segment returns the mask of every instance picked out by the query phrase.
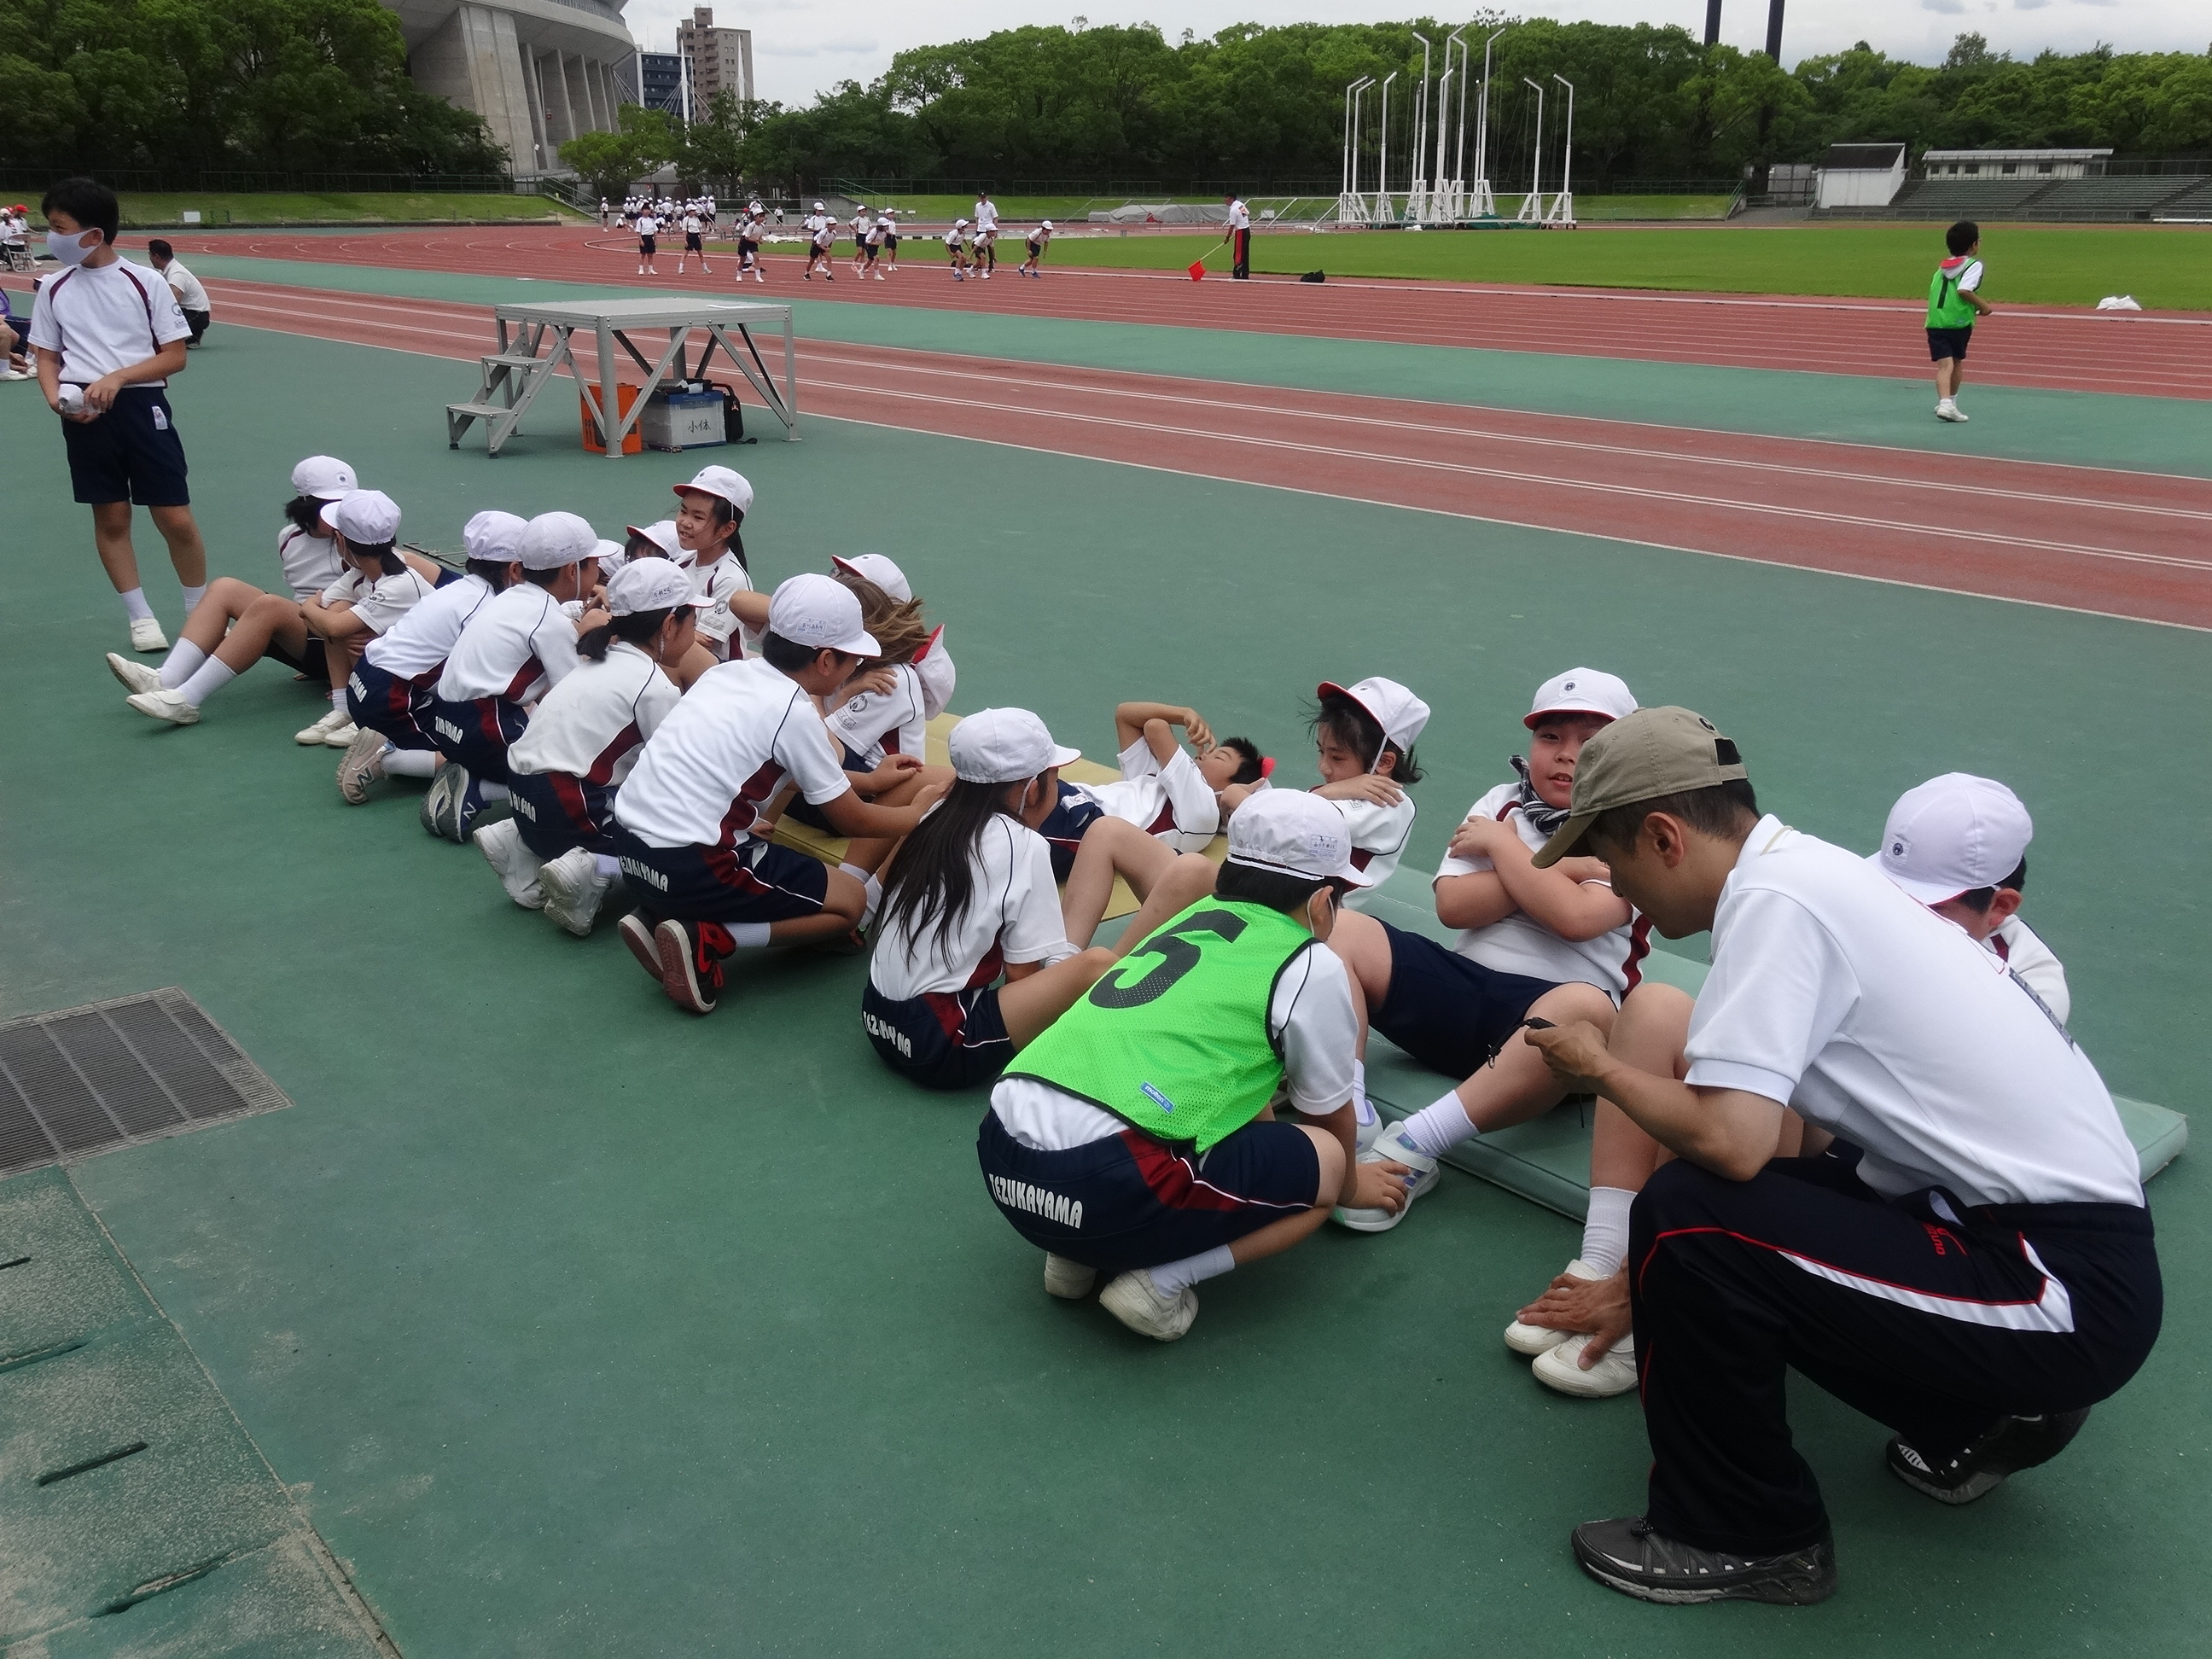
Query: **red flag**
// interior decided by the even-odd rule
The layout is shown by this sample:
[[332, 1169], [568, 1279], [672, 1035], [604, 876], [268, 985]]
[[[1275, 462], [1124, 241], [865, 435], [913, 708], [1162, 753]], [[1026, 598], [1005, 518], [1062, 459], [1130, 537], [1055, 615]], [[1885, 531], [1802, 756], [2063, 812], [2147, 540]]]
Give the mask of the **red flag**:
[[1198, 260], [1194, 262], [1188, 269], [1188, 273], [1194, 282], [1201, 280], [1205, 273], [1203, 256]]

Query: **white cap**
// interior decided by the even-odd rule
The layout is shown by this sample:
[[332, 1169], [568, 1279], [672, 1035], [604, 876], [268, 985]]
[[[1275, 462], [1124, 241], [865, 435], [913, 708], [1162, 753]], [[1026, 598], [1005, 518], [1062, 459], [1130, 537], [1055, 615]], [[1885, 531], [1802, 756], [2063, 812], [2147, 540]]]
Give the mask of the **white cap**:
[[742, 475], [726, 466], [710, 465], [702, 469], [688, 483], [673, 486], [674, 492], [697, 491], [728, 500], [740, 514], [749, 512], [754, 501], [754, 489]]
[[814, 210], [818, 212], [824, 210], [824, 204], [821, 200], [816, 200], [813, 204]]
[[981, 710], [962, 720], [949, 737], [950, 757], [957, 777], [963, 781], [987, 783], [1018, 782], [1079, 759], [1081, 751], [1056, 744], [1041, 718], [1025, 708], [1003, 708]]
[[464, 529], [465, 552], [468, 559], [509, 562], [516, 559], [521, 536], [528, 522], [518, 515], [498, 510], [483, 510], [471, 516]]
[[1338, 805], [1327, 799], [1301, 791], [1271, 789], [1250, 796], [1230, 819], [1227, 862], [1289, 876], [1339, 881], [1358, 887], [1370, 885], [1373, 878], [1351, 864], [1352, 849], [1349, 826]]
[[1397, 744], [1401, 750], [1411, 745], [1425, 727], [1431, 713], [1429, 706], [1401, 684], [1376, 676], [1348, 687], [1324, 682], [1317, 689], [1317, 695], [1325, 697], [1332, 694], [1344, 695], [1367, 712], [1382, 728], [1386, 743]]
[[909, 602], [914, 598], [910, 585], [898, 565], [888, 556], [881, 554], [869, 553], [852, 556], [832, 556], [833, 565], [872, 583], [894, 599], [902, 603]]
[[772, 594], [768, 622], [769, 630], [812, 652], [827, 649], [866, 657], [878, 654], [878, 643], [865, 631], [860, 604], [852, 591], [825, 574], [805, 573], [787, 579]]
[[1962, 773], [1950, 773], [1927, 781], [1900, 796], [1889, 815], [1880, 851], [1869, 859], [1904, 892], [1925, 904], [1936, 904], [1974, 890], [1997, 885], [2018, 866], [2033, 836], [2033, 819], [2010, 788], [1995, 781]]
[[376, 490], [356, 490], [341, 499], [326, 503], [319, 514], [321, 521], [337, 529], [349, 543], [364, 546], [391, 543], [395, 539], [401, 520], [400, 507], [386, 494]]
[[610, 579], [605, 592], [610, 615], [622, 616], [672, 609], [693, 603], [692, 584], [686, 572], [666, 560], [646, 558], [627, 564]]
[[325, 455], [314, 455], [301, 459], [292, 471], [289, 480], [298, 495], [328, 501], [338, 499], [358, 488], [356, 473], [349, 465], [337, 458]]
[[965, 228], [969, 222], [965, 217], [956, 219], [955, 228]]
[[550, 512], [532, 518], [519, 540], [515, 556], [526, 570], [559, 569], [595, 555], [599, 538], [588, 522], [577, 514], [563, 512]]
[[625, 551], [623, 544], [604, 538], [598, 540], [593, 551], [604, 571], [610, 573], [617, 568], [625, 562]]
[[675, 522], [672, 519], [660, 520], [650, 526], [629, 525], [624, 527], [629, 535], [643, 538], [659, 548], [670, 558], [680, 562], [689, 556], [688, 551], [681, 547]]
[[1048, 219], [1042, 220], [1042, 228], [1048, 231], [1054, 229], [1053, 222]]
[[1537, 691], [1523, 725], [1533, 730], [1545, 714], [1585, 713], [1617, 720], [1636, 711], [1638, 703], [1625, 682], [1614, 675], [1579, 666], [1546, 682]]

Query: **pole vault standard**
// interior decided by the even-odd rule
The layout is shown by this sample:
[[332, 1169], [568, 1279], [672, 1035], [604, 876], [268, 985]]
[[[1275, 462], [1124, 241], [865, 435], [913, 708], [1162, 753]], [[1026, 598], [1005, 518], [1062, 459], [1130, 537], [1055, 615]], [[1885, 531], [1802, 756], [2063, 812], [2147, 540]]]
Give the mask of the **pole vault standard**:
[[1388, 144], [1389, 128], [1389, 87], [1401, 72], [1394, 70], [1381, 82], [1381, 151], [1378, 172], [1378, 185], [1374, 222], [1389, 222], [1397, 216], [1389, 190], [1388, 177]]
[[1473, 198], [1468, 204], [1470, 217], [1494, 217], [1496, 214], [1495, 198], [1487, 169], [1487, 137], [1489, 127], [1492, 47], [1505, 31], [1501, 27], [1485, 41], [1485, 63], [1478, 103], [1478, 137]]
[[1359, 189], [1359, 154], [1362, 134], [1359, 104], [1364, 91], [1374, 85], [1373, 76], [1364, 76], [1347, 86], [1346, 92], [1346, 112], [1343, 174], [1336, 216], [1339, 222], [1365, 222], [1368, 217], [1368, 205]]
[[1459, 82], [1464, 82], [1466, 50], [1461, 30], [1454, 30], [1443, 44], [1443, 72], [1439, 83], [1437, 104], [1435, 176], [1437, 181], [1437, 218], [1442, 222], [1455, 222], [1463, 216], [1463, 181], [1456, 169], [1448, 165], [1450, 150], [1450, 121], [1454, 83], [1453, 48], [1456, 44], [1460, 52]]
[[1427, 163], [1427, 126], [1431, 61], [1431, 42], [1416, 31], [1412, 37], [1421, 44], [1423, 53], [1423, 73], [1412, 127], [1413, 163], [1406, 216], [1409, 222], [1422, 224], [1431, 216], [1429, 198], [1430, 179], [1425, 175]]
[[1561, 187], [1545, 220], [1546, 223], [1572, 228], [1576, 223], [1571, 188], [1571, 151], [1575, 91], [1574, 84], [1555, 73], [1552, 78], [1567, 89], [1568, 103], [1564, 149]]
[[1539, 223], [1544, 222], [1540, 187], [1540, 165], [1543, 131], [1544, 88], [1539, 82], [1524, 76], [1522, 82], [1536, 91], [1537, 104], [1530, 188], [1516, 216], [1516, 221]]

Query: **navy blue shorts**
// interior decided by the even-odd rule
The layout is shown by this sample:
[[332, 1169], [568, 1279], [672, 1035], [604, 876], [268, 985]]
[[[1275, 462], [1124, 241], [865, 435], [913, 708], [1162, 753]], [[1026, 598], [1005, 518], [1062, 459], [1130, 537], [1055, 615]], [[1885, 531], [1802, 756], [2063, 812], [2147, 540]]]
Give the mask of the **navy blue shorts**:
[[431, 695], [426, 724], [434, 744], [447, 758], [464, 767], [477, 778], [506, 784], [511, 781], [507, 758], [507, 747], [526, 732], [529, 716], [520, 706], [497, 696], [453, 702]]
[[608, 831], [613, 823], [614, 787], [590, 782], [571, 773], [555, 771], [540, 774], [510, 773], [508, 781], [515, 819], [522, 841], [542, 862], [550, 862], [580, 846], [599, 854], [613, 855], [615, 848]]
[[1000, 1010], [998, 987], [988, 986], [949, 994], [928, 994], [900, 1001], [884, 998], [871, 982], [864, 990], [861, 1006], [863, 1025], [879, 1058], [893, 1071], [922, 1086], [944, 1091], [963, 1090], [995, 1079], [1012, 1056], [1014, 1048]]
[[650, 847], [617, 822], [608, 828], [614, 853], [642, 912], [652, 918], [742, 924], [806, 918], [821, 914], [826, 897], [828, 867], [819, 860], [775, 843], [750, 840], [737, 848], [692, 846], [667, 848]]
[[411, 681], [400, 678], [363, 659], [356, 661], [348, 678], [349, 711], [356, 726], [380, 732], [398, 749], [427, 751], [437, 748], [427, 728], [430, 698], [428, 690]]
[[994, 1110], [985, 1112], [979, 1133], [978, 1157], [988, 1189], [1004, 1216], [1026, 1240], [1048, 1251], [1109, 1273], [1182, 1260], [1229, 1243], [1274, 1221], [1312, 1208], [1319, 1187], [1320, 1161], [1310, 1138], [1293, 1122], [1259, 1121], [1246, 1125], [1199, 1157], [1189, 1142], [1172, 1146], [1132, 1128], [1080, 1148], [1043, 1152], [1024, 1147], [1006, 1133]]
[[163, 389], [128, 386], [118, 392], [107, 413], [91, 422], [61, 422], [76, 501], [95, 505], [127, 501], [146, 507], [189, 505], [186, 458]]
[[[828, 835], [838, 834], [819, 807], [805, 799], [803, 795], [796, 795], [786, 807], [785, 816]], [[850, 747], [839, 740], [842, 769], [848, 772], [864, 772], [872, 769]]]
[[310, 635], [301, 653], [295, 654], [273, 637], [264, 649], [264, 657], [276, 660], [316, 683], [319, 693], [328, 691], [328, 671], [325, 653], [325, 641]]
[[1059, 800], [1036, 830], [1048, 842], [1055, 882], [1066, 884], [1085, 832], [1093, 823], [1107, 815], [1103, 806], [1078, 787], [1062, 780], [1059, 784]]
[[1972, 328], [1971, 325], [1961, 328], [1930, 328], [1926, 330], [1931, 362], [1949, 359], [1964, 360], [1966, 356]]
[[1383, 924], [1392, 951], [1392, 977], [1387, 1001], [1370, 1010], [1370, 1026], [1428, 1068], [1454, 1079], [1466, 1079], [1488, 1062], [1525, 1018], [1529, 1004], [1555, 987], [1553, 982], [1489, 969], [1425, 937]]

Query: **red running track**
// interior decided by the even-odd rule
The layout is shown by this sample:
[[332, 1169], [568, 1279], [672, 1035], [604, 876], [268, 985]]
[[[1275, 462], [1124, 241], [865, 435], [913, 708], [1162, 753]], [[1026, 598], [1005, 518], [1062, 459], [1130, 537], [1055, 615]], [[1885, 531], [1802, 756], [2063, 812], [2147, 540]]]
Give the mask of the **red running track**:
[[[1355, 397], [812, 342], [800, 353], [800, 420], [825, 416], [1501, 522], [2163, 623], [2212, 629], [2212, 480], [1992, 460], [1383, 398]], [[489, 309], [210, 279], [225, 321], [471, 362], [495, 345]], [[474, 383], [457, 373], [453, 398], [470, 396]], [[642, 379], [625, 356], [616, 366], [627, 382]], [[580, 333], [574, 341], [590, 367], [592, 344]]]
[[[910, 243], [904, 267], [890, 279], [861, 283], [841, 258], [836, 282], [800, 282], [801, 258], [771, 250], [766, 285], [747, 284], [748, 296], [842, 301], [1091, 320], [1919, 380], [1929, 377], [1921, 306], [1890, 301], [1518, 288], [1358, 279], [1310, 286], [1288, 279], [1190, 282], [1180, 274], [1079, 269], [1080, 240], [1058, 242], [1045, 280], [1016, 278], [1008, 258], [993, 282], [953, 283], [933, 244]], [[1979, 334], [1969, 372], [1972, 383], [2212, 399], [2212, 315], [2149, 315], [2049, 308], [2009, 310]], [[237, 234], [169, 237], [179, 248], [234, 255], [701, 292], [727, 282], [734, 262], [718, 254], [712, 281], [678, 278], [672, 253], [660, 255], [661, 276], [637, 277], [634, 240], [572, 228], [388, 231], [359, 235]]]

